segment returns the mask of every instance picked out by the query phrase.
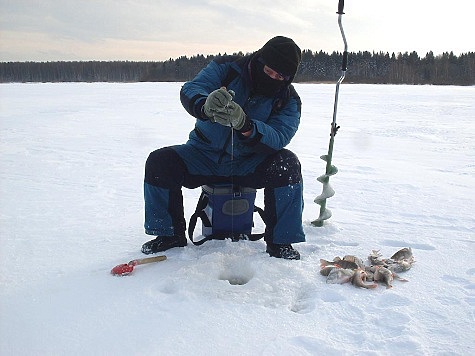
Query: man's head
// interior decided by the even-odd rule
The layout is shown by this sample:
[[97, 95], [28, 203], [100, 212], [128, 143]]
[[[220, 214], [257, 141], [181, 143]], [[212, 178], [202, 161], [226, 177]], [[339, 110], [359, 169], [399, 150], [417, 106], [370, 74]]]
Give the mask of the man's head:
[[262, 48], [255, 53], [251, 66], [252, 70], [251, 75], [252, 75], [253, 85], [255, 92], [267, 96], [273, 96], [290, 83], [296, 74], [301, 58], [301, 50], [292, 39], [281, 36], [276, 36], [268, 41]]
[[284, 76], [294, 77], [297, 71], [298, 66], [301, 60], [301, 50], [292, 39], [282, 36], [276, 36], [268, 41], [258, 52], [258, 55], [263, 59], [264, 63], [275, 71]]

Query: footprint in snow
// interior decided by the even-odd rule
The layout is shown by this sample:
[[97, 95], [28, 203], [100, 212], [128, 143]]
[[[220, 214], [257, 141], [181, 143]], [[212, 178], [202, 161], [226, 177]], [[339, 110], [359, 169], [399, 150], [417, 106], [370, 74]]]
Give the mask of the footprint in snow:
[[398, 307], [407, 306], [413, 303], [409, 298], [396, 294], [384, 293], [383, 295], [379, 295], [374, 304], [377, 307], [383, 309], [389, 309], [394, 307]]
[[297, 313], [301, 314], [305, 314], [309, 313], [315, 309], [315, 303], [314, 296], [315, 292], [311, 288], [307, 288], [298, 293], [290, 308], [291, 311]]
[[382, 241], [382, 243], [388, 246], [395, 247], [400, 247], [402, 246], [407, 247], [411, 247], [412, 249], [425, 250], [429, 251], [436, 250], [436, 247], [432, 246], [428, 244], [421, 244], [409, 243], [404, 241], [392, 240], [386, 240]]
[[467, 275], [471, 276], [475, 276], [475, 268], [471, 268], [467, 270], [466, 273]]

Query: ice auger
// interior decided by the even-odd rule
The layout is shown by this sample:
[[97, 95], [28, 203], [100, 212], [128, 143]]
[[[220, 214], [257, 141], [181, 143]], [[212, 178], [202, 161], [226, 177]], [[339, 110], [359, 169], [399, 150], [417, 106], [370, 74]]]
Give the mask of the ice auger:
[[344, 0], [339, 0], [338, 9], [338, 23], [344, 44], [344, 48], [341, 71], [341, 75], [336, 84], [333, 115], [333, 120], [331, 124], [330, 140], [327, 154], [319, 157], [326, 162], [326, 169], [325, 173], [316, 179], [323, 184], [323, 189], [321, 194], [314, 199], [314, 202], [320, 205], [320, 215], [316, 220], [312, 221], [312, 225], [320, 227], [323, 226], [323, 222], [331, 217], [332, 214], [330, 210], [326, 208], [326, 200], [334, 195], [335, 192], [329, 183], [330, 177], [338, 172], [337, 166], [332, 165], [332, 160], [334, 141], [335, 135], [340, 127], [336, 123], [339, 89], [340, 84], [344, 80], [347, 68], [348, 56], [347, 43], [342, 24], [342, 19], [344, 4]]

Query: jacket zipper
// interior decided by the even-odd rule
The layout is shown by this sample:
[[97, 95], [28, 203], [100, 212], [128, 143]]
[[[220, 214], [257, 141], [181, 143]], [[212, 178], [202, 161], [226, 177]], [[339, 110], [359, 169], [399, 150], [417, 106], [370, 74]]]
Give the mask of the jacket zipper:
[[218, 160], [218, 163], [221, 163], [223, 159], [226, 155], [227, 154], [226, 149], [229, 144], [231, 138], [233, 133], [233, 129], [231, 128], [230, 127], [230, 131], [223, 146], [221, 155], [220, 156]]

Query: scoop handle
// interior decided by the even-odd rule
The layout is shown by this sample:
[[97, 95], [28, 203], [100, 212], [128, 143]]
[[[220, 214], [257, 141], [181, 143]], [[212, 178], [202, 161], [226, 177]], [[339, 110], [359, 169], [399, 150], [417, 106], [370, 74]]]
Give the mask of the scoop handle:
[[157, 262], [163, 261], [167, 259], [168, 258], [164, 255], [159, 255], [161, 256], [157, 256], [140, 259], [133, 260], [129, 262], [129, 265], [139, 265]]

